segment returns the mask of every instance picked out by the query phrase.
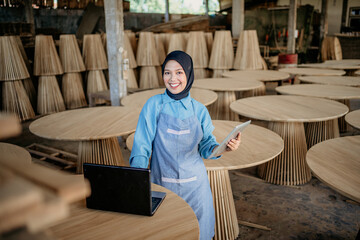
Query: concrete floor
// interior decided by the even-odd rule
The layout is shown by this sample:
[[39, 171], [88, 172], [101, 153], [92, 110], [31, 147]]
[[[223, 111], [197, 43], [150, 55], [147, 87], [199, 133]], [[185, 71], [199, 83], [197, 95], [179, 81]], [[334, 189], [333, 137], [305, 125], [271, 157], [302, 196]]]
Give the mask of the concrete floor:
[[[328, 187], [317, 179], [314, 176], [309, 183], [299, 186], [282, 186], [270, 184], [257, 177], [256, 172], [256, 167], [246, 169], [230, 171], [230, 176], [238, 219], [244, 221], [262, 225], [272, 230], [265, 230], [244, 226], [239, 224], [240, 232], [238, 239], [332, 239], [355, 239], [360, 227], [360, 205], [350, 200]], [[23, 131], [21, 135], [13, 138], [7, 139], [6, 142], [25, 147], [33, 143], [37, 143], [53, 147], [77, 154], [78, 142], [72, 142], [49, 140], [38, 137], [29, 132], [28, 127], [31, 121], [23, 122]], [[351, 110], [360, 109], [360, 101], [351, 101]], [[124, 147], [124, 143], [121, 142], [122, 149], [124, 157], [128, 159], [130, 152]], [[270, 84], [267, 88], [267, 94], [274, 94], [274, 85]], [[358, 135], [358, 131], [352, 130], [342, 135]]]

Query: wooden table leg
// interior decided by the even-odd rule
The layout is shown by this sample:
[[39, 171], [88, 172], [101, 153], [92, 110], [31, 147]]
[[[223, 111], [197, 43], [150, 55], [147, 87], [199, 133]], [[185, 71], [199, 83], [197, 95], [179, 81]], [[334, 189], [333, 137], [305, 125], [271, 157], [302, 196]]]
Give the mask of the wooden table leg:
[[228, 170], [217, 170], [213, 171], [207, 171], [212, 192], [214, 204], [215, 212], [215, 220], [216, 218], [215, 227], [215, 233], [214, 240], [229, 239], [235, 239], [239, 234], [239, 230], [234, 201], [231, 186]]
[[307, 149], [309, 149], [316, 144], [326, 140], [338, 137], [340, 137], [339, 128], [337, 119], [332, 120], [317, 122], [313, 122], [305, 124], [305, 132], [307, 145]]
[[116, 137], [112, 138], [102, 139], [99, 140], [81, 141], [79, 145], [78, 154], [78, 158], [77, 173], [83, 173], [83, 162], [90, 163], [109, 165], [123, 166], [124, 162], [119, 143]]
[[306, 158], [307, 148], [304, 128], [303, 123], [295, 122], [270, 122], [268, 128], [277, 133], [284, 139], [284, 148], [283, 152], [272, 160], [258, 167], [258, 173], [261, 178], [273, 184], [288, 185], [299, 185], [308, 182], [311, 178], [311, 173], [309, 168], [306, 163]]
[[[341, 133], [343, 133], [349, 131], [348, 125], [345, 120], [345, 116], [338, 118], [339, 129]], [[338, 102], [345, 104], [349, 109], [350, 112], [350, 100], [346, 99], [347, 100], [338, 100]]]
[[216, 91], [218, 98], [215, 102], [208, 107], [210, 115], [213, 120], [222, 120], [239, 121], [239, 115], [230, 110], [230, 104], [236, 100], [235, 92], [233, 91]]

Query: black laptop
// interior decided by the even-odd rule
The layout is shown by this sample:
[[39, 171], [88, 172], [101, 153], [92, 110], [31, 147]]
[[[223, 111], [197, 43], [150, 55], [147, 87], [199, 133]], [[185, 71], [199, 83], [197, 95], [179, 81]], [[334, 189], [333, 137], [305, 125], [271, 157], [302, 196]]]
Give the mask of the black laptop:
[[83, 164], [84, 172], [84, 177], [89, 180], [91, 187], [91, 195], [85, 200], [88, 208], [101, 210], [135, 214], [151, 216], [156, 212], [166, 195], [166, 192], [161, 192], [151, 191], [150, 170], [137, 168], [114, 166], [85, 163]]

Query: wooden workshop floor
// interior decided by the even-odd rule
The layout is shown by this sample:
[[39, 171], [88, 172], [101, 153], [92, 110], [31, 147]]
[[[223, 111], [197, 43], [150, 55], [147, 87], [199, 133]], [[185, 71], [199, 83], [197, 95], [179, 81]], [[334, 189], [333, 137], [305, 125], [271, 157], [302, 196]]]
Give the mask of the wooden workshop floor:
[[[299, 186], [282, 186], [270, 184], [258, 178], [256, 174], [256, 167], [247, 169], [230, 171], [230, 176], [238, 219], [242, 221], [258, 224], [268, 230], [250, 227], [239, 224], [240, 232], [238, 239], [244, 239], [248, 240], [253, 239], [320, 239], [355, 239], [360, 226], [360, 205], [344, 197], [324, 184], [314, 177], [307, 184]], [[33, 143], [45, 145], [77, 154], [78, 142], [72, 142], [49, 140], [38, 137], [29, 132], [28, 127], [31, 121], [23, 122], [23, 131], [20, 136], [6, 140], [6, 142], [25, 147]], [[125, 147], [124, 141], [120, 143], [125, 160], [129, 158], [130, 152]], [[274, 90], [276, 85], [271, 84], [267, 84], [267, 94], [276, 94]], [[360, 109], [360, 100], [358, 101], [351, 101], [351, 109]], [[360, 134], [360, 131], [351, 131], [341, 136], [356, 135]]]

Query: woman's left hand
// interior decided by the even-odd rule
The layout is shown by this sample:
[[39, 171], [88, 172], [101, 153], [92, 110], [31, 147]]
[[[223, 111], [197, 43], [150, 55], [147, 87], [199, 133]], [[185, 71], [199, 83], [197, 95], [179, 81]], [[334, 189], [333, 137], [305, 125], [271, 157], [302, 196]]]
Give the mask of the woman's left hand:
[[228, 144], [227, 145], [226, 151], [233, 151], [237, 150], [241, 142], [241, 133], [239, 133], [236, 138], [230, 140]]

